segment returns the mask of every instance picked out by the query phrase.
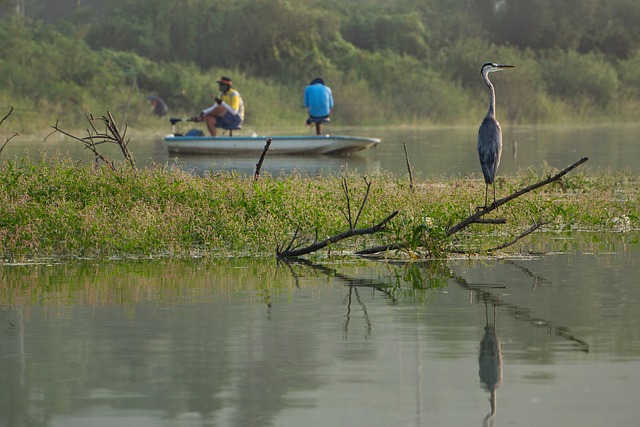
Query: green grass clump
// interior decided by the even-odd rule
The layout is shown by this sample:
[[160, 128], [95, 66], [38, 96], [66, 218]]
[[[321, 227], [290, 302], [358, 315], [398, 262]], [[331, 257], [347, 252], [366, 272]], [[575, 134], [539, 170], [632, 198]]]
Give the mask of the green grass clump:
[[[66, 157], [58, 155], [37, 161], [27, 158], [3, 161], [0, 167], [0, 251], [7, 260], [49, 257], [81, 257], [102, 258], [126, 256], [220, 256], [237, 255], [274, 256], [277, 244], [287, 244], [297, 228], [301, 244], [340, 233], [348, 228], [346, 200], [342, 185], [345, 179], [348, 185], [353, 220], [366, 193], [366, 184], [362, 177], [352, 174], [340, 176], [308, 176], [301, 173], [283, 177], [263, 176], [257, 181], [232, 173], [216, 173], [200, 177], [188, 171], [168, 166], [157, 166], [134, 170], [121, 163], [117, 174], [108, 168], [78, 163]], [[425, 246], [431, 256], [442, 257], [455, 245], [480, 251], [510, 239], [536, 221], [553, 221], [545, 229], [552, 232], [582, 231], [629, 232], [638, 229], [639, 177], [627, 174], [590, 174], [573, 172], [562, 181], [523, 196], [492, 213], [493, 217], [507, 219], [507, 225], [474, 225], [450, 239], [445, 238], [445, 229], [470, 215], [484, 198], [484, 183], [477, 179], [459, 178], [443, 181], [418, 181], [411, 190], [407, 178], [380, 172], [366, 178], [372, 185], [357, 227], [371, 227], [398, 209], [399, 215], [391, 221], [388, 232], [345, 240], [331, 249], [352, 251], [379, 244], [402, 243], [413, 249]], [[498, 180], [497, 193], [502, 196], [539, 180], [554, 171], [526, 171], [516, 177]]]

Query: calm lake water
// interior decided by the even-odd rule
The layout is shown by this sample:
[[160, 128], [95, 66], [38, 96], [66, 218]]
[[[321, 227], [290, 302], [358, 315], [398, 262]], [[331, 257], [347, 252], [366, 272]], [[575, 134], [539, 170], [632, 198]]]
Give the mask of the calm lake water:
[[[363, 173], [380, 170], [390, 171], [396, 174], [406, 174], [407, 170], [403, 146], [404, 142], [416, 177], [435, 178], [465, 176], [481, 177], [476, 147], [477, 126], [449, 128], [346, 128], [332, 127], [326, 129], [332, 133], [383, 138], [383, 142], [378, 147], [347, 156], [278, 157], [268, 155], [262, 169], [274, 175], [299, 170], [312, 174], [323, 173], [337, 173], [344, 167]], [[585, 167], [594, 170], [629, 170], [640, 174], [640, 125], [625, 124], [586, 127], [564, 126], [503, 126], [503, 152], [499, 175], [508, 176], [531, 167], [540, 169], [545, 163], [560, 170], [583, 157], [590, 157]], [[212, 170], [235, 170], [245, 174], [253, 174], [258, 159], [254, 157], [194, 156], [169, 157], [163, 142], [163, 135], [169, 132], [168, 130], [154, 134], [137, 133], [135, 129], [129, 129], [130, 147], [140, 167], [153, 162], [161, 164], [176, 163], [199, 171]], [[75, 158], [92, 158], [79, 142], [64, 139], [61, 134], [55, 134], [46, 140], [18, 136], [6, 146], [3, 154], [11, 156], [27, 152], [36, 157], [42, 148], [54, 151], [69, 152]], [[257, 130], [260, 135], [289, 134], [300, 133], [299, 129]], [[104, 146], [103, 151], [115, 159], [123, 158], [117, 149]], [[244, 129], [244, 134], [251, 134], [254, 130]]]
[[[454, 259], [444, 262], [400, 264], [362, 260], [289, 264], [268, 260], [160, 260], [24, 265], [0, 265], [0, 426], [82, 427], [87, 426], [369, 426], [637, 426], [640, 415], [637, 392], [640, 375], [640, 285], [636, 274], [640, 259], [638, 235], [570, 235], [543, 237], [533, 234], [522, 243], [522, 255], [501, 259]], [[264, 167], [274, 175], [300, 169], [309, 173], [335, 173], [345, 167], [365, 173], [379, 169], [405, 174], [404, 141], [416, 175], [431, 178], [480, 175], [475, 145], [476, 127], [448, 129], [343, 129], [340, 133], [383, 137], [380, 147], [347, 157], [291, 158], [268, 157]], [[640, 172], [637, 137], [640, 126], [611, 126], [593, 128], [535, 127], [505, 128], [502, 176], [546, 163], [560, 169], [588, 155], [587, 168]], [[160, 135], [137, 135], [131, 130], [131, 145], [139, 165], [175, 163], [201, 171], [227, 169], [252, 174], [257, 159], [197, 158], [169, 159]], [[7, 145], [2, 157], [26, 153], [38, 158], [41, 149], [68, 151], [75, 158], [91, 159], [79, 144], [56, 136], [45, 141], [16, 138]], [[529, 256], [530, 251], [544, 251], [546, 256]]]
[[635, 250], [597, 253], [577, 251], [541, 257], [522, 256], [505, 259], [457, 259], [443, 263], [399, 265], [373, 261], [278, 264], [273, 260], [171, 261], [9, 266], [2, 267], [0, 323], [0, 425], [6, 426], [339, 426], [636, 426], [640, 415], [637, 394], [640, 372], [640, 290], [637, 277], [640, 251]]

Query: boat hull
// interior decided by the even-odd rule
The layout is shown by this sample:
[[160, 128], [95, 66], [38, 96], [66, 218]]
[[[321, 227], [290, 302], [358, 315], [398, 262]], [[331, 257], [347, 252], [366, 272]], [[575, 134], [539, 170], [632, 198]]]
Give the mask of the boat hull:
[[339, 154], [356, 152], [378, 145], [382, 141], [377, 138], [337, 135], [282, 136], [221, 136], [217, 137], [197, 136], [176, 136], [172, 134], [166, 136], [165, 140], [169, 153], [176, 154], [258, 154], [263, 151], [268, 137], [272, 140], [268, 152], [283, 155], [328, 154]]

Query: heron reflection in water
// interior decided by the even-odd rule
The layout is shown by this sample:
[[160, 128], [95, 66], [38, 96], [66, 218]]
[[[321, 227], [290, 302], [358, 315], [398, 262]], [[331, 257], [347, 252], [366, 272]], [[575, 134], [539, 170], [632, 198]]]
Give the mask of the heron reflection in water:
[[501, 344], [496, 332], [496, 307], [493, 303], [493, 323], [489, 323], [489, 312], [487, 303], [485, 300], [485, 306], [486, 324], [480, 346], [479, 361], [479, 374], [481, 387], [490, 393], [491, 412], [484, 418], [483, 426], [493, 426], [493, 418], [497, 409], [497, 400], [496, 391], [502, 384], [502, 353]]

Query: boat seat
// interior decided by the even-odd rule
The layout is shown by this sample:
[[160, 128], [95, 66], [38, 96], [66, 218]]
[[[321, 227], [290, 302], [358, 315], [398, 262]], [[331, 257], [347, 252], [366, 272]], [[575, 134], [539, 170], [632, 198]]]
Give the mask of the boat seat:
[[226, 125], [221, 128], [228, 131], [229, 131], [229, 136], [233, 136], [233, 132], [234, 130], [238, 130], [242, 129], [242, 126], [226, 126]]
[[321, 117], [317, 117], [311, 116], [307, 119], [306, 123], [308, 126], [315, 125], [316, 134], [321, 136], [322, 132], [322, 124], [330, 122], [330, 118], [329, 116]]
[[328, 116], [326, 117], [309, 117], [306, 122], [307, 125], [315, 124], [326, 123], [330, 122], [330, 117]]

